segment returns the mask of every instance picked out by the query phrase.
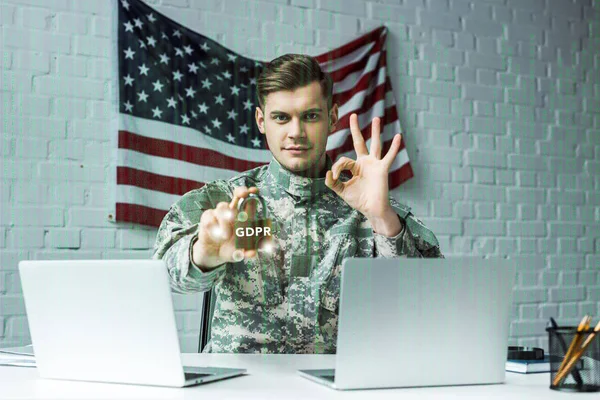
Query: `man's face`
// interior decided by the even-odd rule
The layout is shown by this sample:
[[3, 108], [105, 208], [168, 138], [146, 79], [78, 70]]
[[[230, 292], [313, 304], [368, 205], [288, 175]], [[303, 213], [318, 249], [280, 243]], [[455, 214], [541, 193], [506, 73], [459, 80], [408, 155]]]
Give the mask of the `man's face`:
[[[322, 94], [319, 82], [315, 81], [308, 85], [292, 91], [282, 91], [270, 93], [265, 100], [265, 108], [264, 112], [257, 106], [256, 111], [256, 120], [261, 133], [265, 134], [269, 148], [276, 160], [287, 169], [299, 175], [315, 178], [324, 176], [324, 169], [326, 161], [326, 146], [328, 134], [333, 131], [338, 120], [336, 103], [328, 114], [327, 107], [327, 100]], [[293, 150], [298, 147], [302, 150]]]

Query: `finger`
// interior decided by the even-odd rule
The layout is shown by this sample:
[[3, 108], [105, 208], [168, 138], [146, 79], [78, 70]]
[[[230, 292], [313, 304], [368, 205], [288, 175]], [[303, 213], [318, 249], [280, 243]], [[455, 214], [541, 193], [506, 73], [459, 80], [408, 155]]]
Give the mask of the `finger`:
[[215, 212], [217, 217], [219, 228], [221, 229], [222, 239], [226, 240], [230, 238], [233, 232], [233, 211], [228, 207], [228, 203], [224, 202], [218, 205]]
[[358, 121], [358, 117], [356, 113], [352, 113], [350, 117], [350, 128], [353, 139], [354, 146], [357, 156], [369, 155], [366, 147], [364, 139], [360, 129]]
[[381, 157], [381, 149], [380, 126], [380, 118], [375, 117], [372, 122], [371, 140], [370, 147], [370, 154], [375, 156], [378, 161]]
[[384, 164], [389, 169], [391, 166], [399, 151], [401, 143], [402, 138], [402, 134], [396, 134], [393, 139], [392, 143], [387, 153], [383, 159], [382, 160]]
[[248, 258], [252, 258], [256, 256], [256, 251], [254, 250], [246, 250], [244, 253], [245, 257]]
[[333, 179], [335, 180], [339, 179], [341, 172], [345, 170], [350, 170], [354, 176], [355, 172], [355, 160], [351, 159], [347, 157], [343, 156], [338, 159], [332, 166], [331, 170], [333, 174]]
[[333, 177], [333, 173], [331, 170], [326, 172], [325, 182], [326, 186], [333, 190], [336, 194], [340, 195], [343, 191], [344, 187], [344, 183], [339, 180], [335, 180]]
[[233, 197], [229, 205], [230, 208], [237, 208], [237, 206], [238, 202], [247, 191], [247, 188], [244, 186], [240, 186], [235, 188], [233, 193]]
[[202, 214], [201, 219], [202, 229], [203, 233], [207, 234], [210, 239], [216, 242], [222, 241], [222, 231], [220, 227], [219, 228], [219, 223], [214, 211], [215, 210], [207, 210]]

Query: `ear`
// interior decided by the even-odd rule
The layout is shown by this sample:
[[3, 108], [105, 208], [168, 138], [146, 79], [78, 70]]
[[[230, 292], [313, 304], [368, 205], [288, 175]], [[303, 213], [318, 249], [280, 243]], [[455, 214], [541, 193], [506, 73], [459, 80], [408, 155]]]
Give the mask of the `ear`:
[[338, 121], [338, 107], [336, 102], [332, 107], [329, 113], [329, 128], [330, 132], [333, 132]]
[[265, 121], [264, 120], [264, 115], [260, 107], [256, 107], [255, 116], [256, 121], [258, 128], [261, 133], [261, 134], [265, 134], [265, 130], [264, 125]]

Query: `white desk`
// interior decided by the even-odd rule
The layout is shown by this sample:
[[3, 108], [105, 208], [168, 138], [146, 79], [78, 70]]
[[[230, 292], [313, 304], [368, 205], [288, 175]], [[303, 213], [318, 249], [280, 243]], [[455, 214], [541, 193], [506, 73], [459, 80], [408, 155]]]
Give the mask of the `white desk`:
[[231, 399], [396, 399], [408, 400], [413, 399], [508, 399], [512, 400], [598, 398], [598, 393], [563, 393], [549, 389], [549, 373], [523, 375], [506, 372], [506, 384], [468, 386], [346, 391], [337, 391], [313, 382], [301, 377], [296, 373], [296, 369], [319, 368], [334, 368], [334, 355], [250, 355], [228, 354], [183, 354], [184, 365], [247, 368], [248, 375], [186, 388], [170, 388], [70, 381], [43, 380], [38, 378], [36, 369], [0, 366], [0, 398], [39, 399], [53, 398], [69, 399]]

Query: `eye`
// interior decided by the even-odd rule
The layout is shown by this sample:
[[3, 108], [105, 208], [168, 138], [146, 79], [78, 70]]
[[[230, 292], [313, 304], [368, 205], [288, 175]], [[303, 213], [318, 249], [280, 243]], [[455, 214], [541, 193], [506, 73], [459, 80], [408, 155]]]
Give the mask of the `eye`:
[[316, 120], [318, 118], [318, 114], [316, 113], [310, 113], [306, 115], [309, 116], [315, 116], [312, 118], [307, 118], [310, 120]]
[[276, 121], [281, 121], [283, 120], [278, 120], [279, 117], [286, 118], [284, 115], [276, 115], [273, 119]]

